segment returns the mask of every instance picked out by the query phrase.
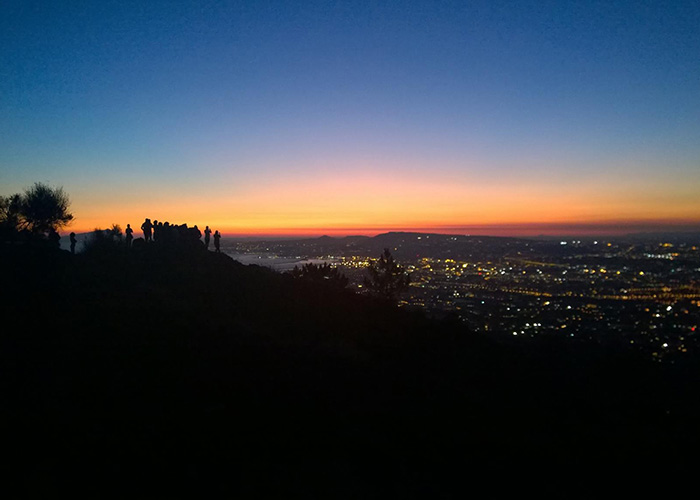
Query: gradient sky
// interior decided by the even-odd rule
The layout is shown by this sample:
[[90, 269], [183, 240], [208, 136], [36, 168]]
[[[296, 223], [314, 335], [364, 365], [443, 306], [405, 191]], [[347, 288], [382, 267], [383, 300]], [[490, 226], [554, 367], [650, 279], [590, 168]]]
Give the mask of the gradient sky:
[[0, 4], [0, 196], [19, 192], [37, 180], [64, 188], [71, 197], [75, 232], [117, 224], [139, 227], [144, 218], [209, 226], [231, 234], [372, 234], [383, 230], [421, 228], [449, 232], [554, 232], [700, 226], [700, 3], [696, 1], [425, 1], [246, 2], [204, 1], [57, 1], [3, 0]]

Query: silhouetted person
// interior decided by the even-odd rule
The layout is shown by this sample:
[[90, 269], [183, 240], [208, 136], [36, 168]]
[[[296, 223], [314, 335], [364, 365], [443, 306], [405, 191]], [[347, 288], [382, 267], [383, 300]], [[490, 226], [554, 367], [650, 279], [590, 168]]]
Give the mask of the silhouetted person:
[[204, 234], [204, 239], [205, 249], [209, 250], [208, 249], [210, 241], [211, 230], [208, 225], [205, 227]]
[[214, 240], [215, 252], [220, 252], [220, 240], [221, 236], [218, 230], [214, 233]]
[[146, 218], [144, 222], [141, 226], [142, 231], [143, 229], [144, 239], [146, 242], [151, 241], [152, 237], [152, 228], [153, 226], [149, 218]]
[[51, 244], [56, 247], [60, 247], [60, 236], [57, 231], [53, 228], [52, 227], [49, 231], [48, 238]]
[[70, 250], [72, 254], [75, 254], [75, 248], [77, 243], [77, 239], [75, 233], [73, 232], [71, 232], [69, 237], [70, 239]]
[[158, 221], [154, 222], [154, 233], [153, 235], [154, 241], [162, 242], [165, 236], [164, 235], [164, 226], [163, 222], [156, 222]]
[[133, 230], [130, 226], [130, 224], [127, 224], [127, 226], [125, 230], [125, 235], [126, 235], [125, 239], [127, 248], [131, 247], [132, 240], [133, 238], [132, 233], [133, 235]]

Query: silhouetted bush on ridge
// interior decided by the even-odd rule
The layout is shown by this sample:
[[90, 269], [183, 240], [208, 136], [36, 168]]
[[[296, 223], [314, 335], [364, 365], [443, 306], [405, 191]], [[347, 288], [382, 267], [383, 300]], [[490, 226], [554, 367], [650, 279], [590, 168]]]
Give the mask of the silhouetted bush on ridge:
[[289, 271], [289, 275], [296, 279], [308, 282], [312, 285], [324, 290], [329, 288], [340, 289], [345, 289], [349, 282], [348, 278], [336, 268], [326, 263], [320, 265], [312, 263], [306, 263], [301, 267], [295, 266], [293, 270]]

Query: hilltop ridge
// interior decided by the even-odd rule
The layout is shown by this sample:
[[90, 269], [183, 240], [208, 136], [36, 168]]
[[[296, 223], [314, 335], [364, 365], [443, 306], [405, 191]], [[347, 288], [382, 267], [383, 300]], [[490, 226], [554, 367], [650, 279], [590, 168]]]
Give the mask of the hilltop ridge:
[[[148, 246], [128, 253], [118, 249], [72, 256], [59, 250], [4, 251], [1, 270], [14, 286], [3, 289], [2, 314], [22, 318], [21, 327], [6, 330], [2, 338], [3, 386], [14, 431], [11, 441], [17, 475], [29, 487], [40, 477], [44, 486], [68, 486], [78, 469], [89, 484], [143, 485], [150, 492], [182, 483], [199, 484], [247, 496], [286, 494], [318, 494], [335, 497], [446, 496], [465, 489], [464, 481], [482, 481], [484, 474], [512, 466], [525, 473], [529, 460], [562, 474], [545, 486], [545, 494], [567, 487], [593, 491], [598, 483], [578, 478], [578, 471], [644, 465], [662, 453], [674, 467], [695, 442], [698, 409], [692, 397], [697, 381], [693, 372], [676, 373], [624, 352], [603, 351], [595, 346], [547, 339], [524, 346], [497, 342], [482, 335], [473, 335], [457, 322], [438, 321], [347, 290], [301, 281], [257, 266], [245, 266], [225, 255], [199, 250], [165, 251]], [[676, 440], [680, 431], [687, 433], [685, 445]]]

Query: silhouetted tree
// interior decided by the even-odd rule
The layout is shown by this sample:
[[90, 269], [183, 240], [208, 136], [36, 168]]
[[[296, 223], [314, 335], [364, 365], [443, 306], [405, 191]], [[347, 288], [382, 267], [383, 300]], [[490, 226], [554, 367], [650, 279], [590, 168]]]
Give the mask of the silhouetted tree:
[[18, 194], [7, 197], [0, 197], [0, 240], [10, 240], [15, 239], [20, 228], [22, 204], [22, 197]]
[[4, 226], [10, 227], [13, 229], [17, 229], [20, 223], [22, 206], [22, 198], [20, 194], [15, 194], [8, 197], [0, 197], [0, 223]]
[[36, 234], [46, 234], [51, 230], [57, 230], [69, 224], [74, 218], [69, 210], [70, 200], [61, 187], [53, 188], [42, 183], [35, 183], [32, 187], [28, 188], [18, 200], [20, 204], [19, 215], [17, 222], [17, 229], [27, 229]]
[[393, 301], [397, 299], [400, 294], [408, 289], [410, 281], [409, 275], [402, 266], [395, 262], [388, 248], [386, 248], [376, 263], [372, 262], [368, 269], [370, 277], [364, 280], [364, 286], [377, 295]]
[[347, 277], [336, 268], [331, 266], [327, 262], [321, 265], [317, 265], [312, 263], [307, 263], [300, 268], [297, 266], [289, 273], [295, 278], [326, 285], [335, 288], [343, 289], [347, 286], [349, 281]]

